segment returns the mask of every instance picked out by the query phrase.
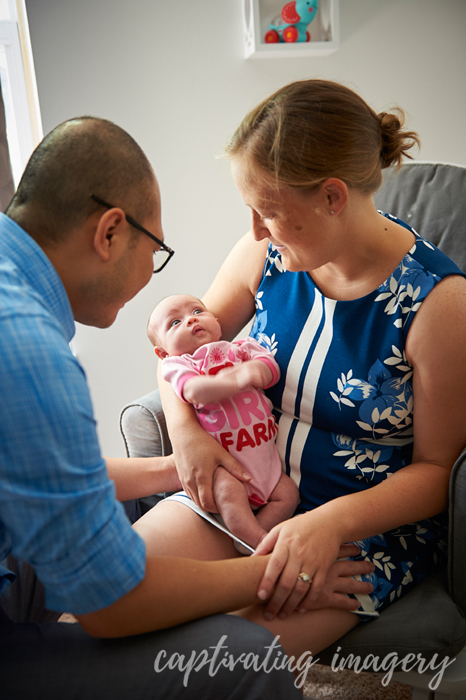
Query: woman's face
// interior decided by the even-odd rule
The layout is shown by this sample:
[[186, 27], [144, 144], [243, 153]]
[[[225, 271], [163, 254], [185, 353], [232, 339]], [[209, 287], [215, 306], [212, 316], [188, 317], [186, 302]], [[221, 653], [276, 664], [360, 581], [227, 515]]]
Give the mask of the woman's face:
[[252, 217], [252, 233], [257, 242], [266, 238], [280, 251], [284, 267], [290, 271], [312, 271], [333, 260], [339, 249], [331, 220], [331, 202], [326, 192], [325, 183], [311, 193], [284, 186], [277, 189], [269, 176], [261, 174], [244, 158], [234, 160], [232, 164], [232, 172], [235, 183], [244, 202], [250, 208]]

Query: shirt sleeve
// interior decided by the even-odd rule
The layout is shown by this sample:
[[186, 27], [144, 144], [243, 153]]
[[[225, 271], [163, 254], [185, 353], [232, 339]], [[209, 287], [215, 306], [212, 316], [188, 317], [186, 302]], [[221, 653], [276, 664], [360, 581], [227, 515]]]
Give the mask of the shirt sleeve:
[[183, 402], [188, 403], [183, 396], [183, 387], [187, 380], [201, 374], [195, 361], [188, 355], [180, 356], [169, 356], [163, 359], [161, 370], [163, 379], [171, 383], [173, 389], [177, 395]]
[[47, 608], [54, 610], [83, 614], [108, 606], [136, 586], [145, 576], [145, 544], [131, 527], [121, 504], [116, 501], [113, 482], [109, 478], [100, 451], [89, 391], [83, 370], [71, 352], [59, 324], [51, 317], [33, 317], [26, 315], [2, 321], [0, 344], [0, 380], [2, 388], [0, 411], [0, 546], [9, 542], [16, 557], [30, 563], [45, 587]]
[[270, 369], [272, 373], [272, 381], [266, 386], [262, 389], [267, 389], [278, 382], [280, 375], [280, 368], [272, 353], [266, 348], [261, 345], [253, 337], [247, 337], [246, 339], [239, 341], [234, 341], [241, 345], [241, 350], [247, 352], [249, 360], [259, 360], [264, 362]]

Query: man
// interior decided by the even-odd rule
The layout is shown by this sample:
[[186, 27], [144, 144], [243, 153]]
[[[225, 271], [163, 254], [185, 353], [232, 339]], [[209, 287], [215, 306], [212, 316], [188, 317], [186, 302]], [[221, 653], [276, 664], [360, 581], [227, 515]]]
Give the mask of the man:
[[[206, 562], [146, 555], [144, 541], [131, 527], [117, 498], [124, 500], [179, 487], [172, 458], [103, 461], [99, 448], [92, 408], [84, 373], [69, 348], [75, 321], [102, 328], [111, 326], [121, 308], [146, 285], [172, 252], [163, 242], [158, 185], [151, 167], [141, 149], [127, 133], [107, 120], [85, 117], [62, 123], [46, 137], [33, 154], [7, 212], [0, 219], [0, 383], [2, 394], [0, 421], [0, 683], [6, 698], [63, 698], [69, 696], [87, 698], [216, 698], [299, 697], [289, 670], [263, 672], [237, 664], [217, 665], [205, 655], [238, 659], [249, 652], [265, 658], [274, 638], [267, 630], [234, 616], [214, 615], [259, 602], [255, 594], [267, 559], [262, 557]], [[60, 614], [46, 611], [74, 612], [81, 625], [53, 622]], [[190, 671], [182, 663], [194, 653], [197, 666]], [[234, 462], [229, 469], [242, 479], [242, 470]], [[283, 654], [278, 645], [273, 654]]]

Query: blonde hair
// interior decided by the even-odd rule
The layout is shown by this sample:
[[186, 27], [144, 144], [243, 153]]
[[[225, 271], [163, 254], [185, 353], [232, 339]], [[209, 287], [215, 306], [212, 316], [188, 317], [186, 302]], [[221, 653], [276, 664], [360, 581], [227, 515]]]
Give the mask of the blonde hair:
[[392, 165], [400, 166], [404, 156], [411, 158], [407, 150], [421, 143], [415, 131], [403, 131], [404, 112], [397, 108], [391, 113], [376, 114], [361, 97], [347, 87], [335, 82], [311, 79], [292, 83], [282, 88], [261, 103], [244, 118], [227, 147], [226, 154], [230, 159], [245, 156], [255, 165], [273, 177], [277, 186], [284, 185], [300, 189], [313, 189], [329, 177], [337, 177], [348, 185], [371, 195], [381, 186], [383, 169]]

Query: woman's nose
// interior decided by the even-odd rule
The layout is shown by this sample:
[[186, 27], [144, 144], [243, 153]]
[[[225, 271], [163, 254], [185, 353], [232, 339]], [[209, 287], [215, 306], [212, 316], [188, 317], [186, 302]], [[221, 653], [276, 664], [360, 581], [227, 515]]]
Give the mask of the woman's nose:
[[257, 212], [253, 211], [252, 214], [252, 224], [251, 229], [253, 236], [256, 241], [260, 241], [268, 237], [270, 233], [268, 229], [264, 224], [262, 219]]

